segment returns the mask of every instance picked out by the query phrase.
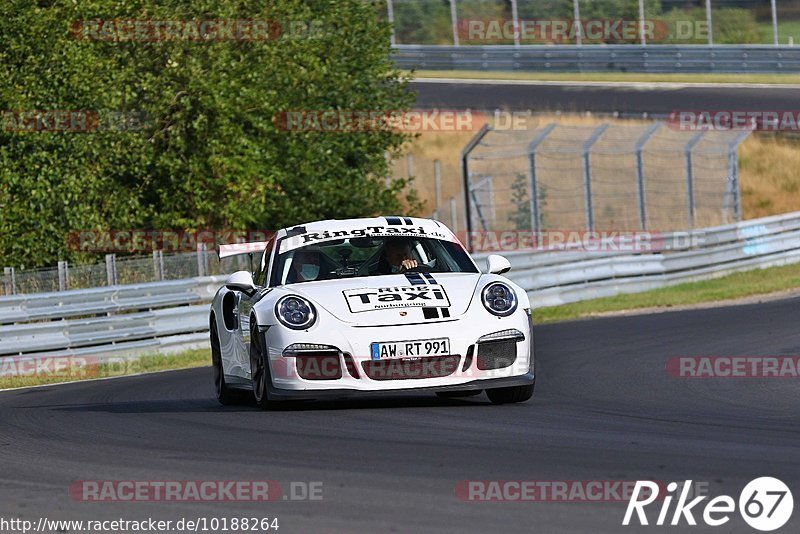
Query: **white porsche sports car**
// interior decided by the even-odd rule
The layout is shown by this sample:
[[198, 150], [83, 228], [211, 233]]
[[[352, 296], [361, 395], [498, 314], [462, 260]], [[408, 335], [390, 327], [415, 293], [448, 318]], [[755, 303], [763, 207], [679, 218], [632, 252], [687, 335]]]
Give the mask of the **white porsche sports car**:
[[533, 334], [529, 302], [525, 291], [501, 275], [512, 267], [503, 256], [488, 256], [483, 274], [453, 233], [438, 221], [404, 217], [380, 217], [315, 222], [280, 230], [267, 242], [220, 246], [220, 258], [249, 253], [255, 272], [236, 271], [216, 294], [211, 305], [210, 332], [217, 399], [224, 405], [241, 399], [242, 394], [252, 395], [262, 408], [284, 400], [344, 397], [366, 392], [429, 391], [448, 397], [469, 396], [485, 391], [493, 403], [525, 402], [534, 392]]

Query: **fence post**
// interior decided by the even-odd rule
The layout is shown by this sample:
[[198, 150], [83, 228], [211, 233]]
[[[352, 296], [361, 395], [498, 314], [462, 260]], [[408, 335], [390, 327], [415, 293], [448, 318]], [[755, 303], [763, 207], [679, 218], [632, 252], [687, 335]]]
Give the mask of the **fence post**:
[[389, 151], [384, 151], [384, 158], [386, 162], [387, 168], [387, 173], [384, 179], [384, 183], [386, 188], [390, 188], [392, 181], [392, 157]]
[[434, 162], [435, 195], [435, 202], [434, 219], [438, 220], [440, 215], [441, 197], [441, 185], [441, 162], [437, 158]]
[[107, 286], [113, 286], [118, 284], [117, 270], [116, 263], [116, 258], [115, 254], [106, 254], [105, 258], [107, 281]]
[[165, 277], [164, 275], [164, 271], [163, 252], [160, 250], [153, 250], [153, 257], [154, 277], [156, 281], [163, 281]]
[[514, 46], [519, 48], [520, 44], [520, 38], [521, 30], [518, 13], [518, 5], [517, 0], [511, 0], [512, 16], [513, 25], [514, 29]]
[[58, 261], [58, 279], [59, 291], [66, 291], [69, 287], [69, 282], [68, 263], [65, 261]]
[[[465, 201], [465, 220], [467, 236], [465, 245], [467, 250], [471, 250], [470, 235], [472, 229], [471, 212], [471, 207], [468, 159], [471, 152], [482, 140], [491, 129], [488, 124], [484, 124], [472, 139], [468, 143], [461, 152], [462, 176]], [[454, 205], [454, 199], [451, 199], [451, 210]], [[454, 233], [457, 230], [453, 228]]]
[[393, 47], [396, 43], [395, 31], [394, 26], [394, 21], [393, 0], [387, 0], [387, 19], [390, 26], [390, 43]]
[[483, 177], [474, 187], [470, 186], [470, 200], [474, 206], [477, 215], [481, 225], [482, 230], [484, 231], [488, 230], [488, 226], [482, 210], [480, 201], [476, 193], [476, 191], [483, 188], [484, 183], [491, 183], [492, 179], [492, 176], [478, 175]]
[[740, 144], [750, 135], [750, 131], [745, 131], [739, 133], [729, 146], [729, 170], [728, 177], [732, 207], [734, 219], [737, 222], [741, 220], [741, 206], [738, 158], [737, 151]]
[[535, 158], [538, 147], [552, 131], [556, 127], [556, 123], [549, 123], [531, 142], [528, 146], [530, 182], [531, 190], [530, 198], [531, 228], [533, 232], [534, 242], [535, 247], [538, 243], [538, 232], [540, 231], [542, 220], [539, 203], [539, 197]]
[[575, 30], [576, 45], [582, 45], [582, 28], [580, 18], [580, 11], [579, 0], [573, 0], [573, 26]]
[[[456, 197], [451, 197], [449, 201], [451, 216], [451, 228], [454, 233], [458, 233], [458, 221], [457, 214]], [[469, 241], [469, 236], [467, 236], [467, 241]]]
[[591, 177], [590, 154], [591, 149], [594, 144], [608, 128], [610, 124], [606, 123], [598, 127], [584, 144], [583, 149], [583, 164], [584, 178], [586, 221], [586, 229], [590, 231], [594, 230], [594, 221], [592, 199]]
[[771, 10], [773, 31], [773, 35], [774, 45], [779, 47], [779, 43], [778, 22], [777, 13], [776, 0], [771, 0]]
[[203, 277], [207, 275], [208, 269], [207, 262], [206, 243], [199, 243], [197, 246], [197, 257], [198, 273], [198, 277]]
[[706, 14], [706, 18], [708, 30], [708, 42], [709, 46], [713, 46], [714, 43], [713, 38], [713, 26], [712, 15], [711, 0], [705, 0]]
[[645, 46], [647, 44], [646, 37], [646, 26], [644, 4], [644, 0], [639, 0], [639, 17], [640, 41], [642, 46]]
[[414, 158], [413, 154], [409, 152], [409, 153], [406, 154], [407, 170], [407, 176], [409, 177], [413, 177], [414, 175]]
[[692, 151], [696, 145], [702, 138], [706, 131], [701, 131], [690, 139], [685, 148], [686, 176], [687, 184], [688, 220], [690, 229], [694, 228], [695, 210], [695, 204], [693, 182], [693, 176]]
[[646, 200], [644, 179], [643, 158], [643, 150], [644, 146], [660, 127], [661, 123], [653, 123], [636, 142], [636, 164], [638, 196], [639, 205], [640, 223], [641, 228], [644, 232], [647, 228], [647, 223]]
[[16, 294], [16, 286], [15, 269], [12, 267], [4, 267], [4, 294], [7, 296]]
[[449, 0], [450, 6], [451, 21], [453, 37], [453, 42], [454, 46], [460, 46], [458, 31], [458, 18], [456, 6], [456, 0]]

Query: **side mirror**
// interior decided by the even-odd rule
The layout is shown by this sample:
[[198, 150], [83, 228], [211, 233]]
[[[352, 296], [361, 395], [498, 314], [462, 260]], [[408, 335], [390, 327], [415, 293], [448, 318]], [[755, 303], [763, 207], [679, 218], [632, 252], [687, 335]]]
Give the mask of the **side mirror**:
[[256, 288], [251, 272], [245, 271], [239, 271], [232, 274], [225, 283], [226, 288], [233, 291], [239, 291], [248, 295], [248, 296], [255, 292]]
[[507, 272], [511, 270], [511, 265], [509, 261], [504, 257], [500, 255], [493, 254], [486, 257], [486, 272], [493, 274], [502, 274]]

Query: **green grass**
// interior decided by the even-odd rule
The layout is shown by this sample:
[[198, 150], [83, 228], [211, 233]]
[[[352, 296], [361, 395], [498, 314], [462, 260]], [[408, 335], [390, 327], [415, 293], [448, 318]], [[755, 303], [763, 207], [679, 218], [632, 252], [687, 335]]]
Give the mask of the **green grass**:
[[595, 73], [539, 72], [499, 71], [452, 71], [418, 70], [413, 73], [416, 78], [442, 78], [510, 80], [555, 81], [596, 82], [655, 82], [678, 83], [749, 83], [772, 84], [800, 84], [800, 74], [730, 74], [724, 73], [696, 74], [692, 73], [670, 74], [632, 73], [601, 72]]
[[800, 264], [748, 271], [706, 281], [687, 283], [640, 293], [615, 296], [551, 307], [539, 308], [532, 311], [535, 323], [543, 323], [563, 321], [609, 313], [649, 308], [665, 308], [692, 305], [774, 293], [800, 288]]
[[[779, 21], [778, 26], [779, 45], [788, 45], [789, 37], [793, 37], [794, 45], [800, 45], [800, 21], [796, 20]], [[764, 22], [758, 25], [761, 43], [770, 44], [774, 44], [772, 22]]]
[[96, 363], [87, 358], [65, 356], [61, 358], [52, 358], [52, 366], [60, 366], [58, 371], [51, 368], [43, 372], [38, 372], [28, 367], [21, 366], [16, 359], [0, 359], [0, 389], [23, 387], [129, 375], [133, 374], [200, 367], [210, 365], [210, 351], [206, 349], [198, 349], [175, 354], [163, 355], [159, 354], [147, 355], [134, 359], [120, 359], [112, 362]]

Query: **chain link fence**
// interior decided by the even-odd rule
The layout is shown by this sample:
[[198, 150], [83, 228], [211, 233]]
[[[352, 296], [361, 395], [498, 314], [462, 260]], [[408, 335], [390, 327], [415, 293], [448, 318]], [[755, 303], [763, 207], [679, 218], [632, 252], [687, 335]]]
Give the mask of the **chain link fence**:
[[0, 296], [49, 292], [128, 284], [134, 284], [168, 280], [177, 280], [201, 276], [226, 275], [239, 270], [250, 269], [249, 260], [246, 256], [229, 257], [220, 261], [215, 251], [201, 250], [197, 252], [166, 254], [156, 250], [151, 256], [141, 256], [119, 257], [113, 254], [106, 255], [105, 262], [92, 264], [72, 265], [60, 261], [57, 268], [49, 268], [18, 270], [11, 267], [4, 267], [0, 286]]
[[[392, 44], [461, 46], [493, 44], [525, 45], [534, 44], [583, 45], [624, 44], [646, 45], [719, 44], [761, 44], [791, 46], [800, 41], [800, 0], [462, 0], [388, 0], [382, 13], [393, 25]], [[583, 21], [577, 26], [573, 21]]]
[[518, 131], [483, 129], [464, 152], [465, 184], [469, 200], [467, 207], [469, 230], [499, 231], [598, 230], [620, 231], [643, 230], [667, 232], [719, 225], [741, 220], [737, 148], [750, 132], [744, 131], [679, 131], [660, 123], [631, 126], [605, 123], [597, 126], [574, 126], [551, 123], [535, 129]]

